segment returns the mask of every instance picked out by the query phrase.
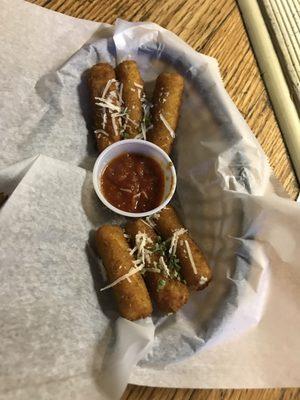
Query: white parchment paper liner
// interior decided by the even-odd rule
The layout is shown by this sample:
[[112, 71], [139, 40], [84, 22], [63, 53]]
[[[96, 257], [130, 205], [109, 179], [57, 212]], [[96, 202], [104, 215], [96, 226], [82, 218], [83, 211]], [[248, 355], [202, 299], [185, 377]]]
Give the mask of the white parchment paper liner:
[[[99, 378], [104, 354], [120, 347], [109, 343], [119, 325], [113, 322], [117, 317], [110, 292], [97, 297], [99, 287], [103, 284], [93, 246], [93, 230], [103, 222], [123, 223], [122, 219], [111, 214], [101, 206], [94, 195], [89, 172], [96, 157], [85, 80], [85, 70], [100, 60], [114, 64], [128, 57], [138, 61], [149, 95], [158, 72], [175, 68], [187, 78], [183, 106], [173, 157], [178, 169], [178, 189], [175, 201], [182, 217], [208, 258], [214, 272], [214, 280], [208, 290], [194, 295], [188, 305], [175, 316], [153, 318], [156, 329], [152, 348], [129, 377], [132, 383], [179, 387], [247, 387], [290, 386], [299, 385], [299, 312], [299, 231], [299, 206], [283, 198], [283, 193], [273, 178], [265, 156], [253, 135], [224, 90], [215, 60], [196, 53], [174, 35], [151, 23], [117, 23], [113, 38], [110, 26], [75, 20], [16, 1], [5, 1], [4, 14], [0, 15], [9, 45], [2, 45], [6, 60], [1, 62], [4, 93], [1, 99], [1, 130], [3, 134], [0, 179], [1, 190], [12, 194], [0, 212], [1, 318], [1, 394], [7, 398], [51, 398], [98, 398], [104, 387]], [[127, 358], [127, 373], [148, 348], [154, 328], [149, 325], [148, 336], [141, 348]], [[20, 17], [42, 30], [42, 40], [33, 29], [27, 32], [26, 41], [16, 29]], [[123, 389], [124, 379], [108, 387]], [[58, 26], [51, 39], [51, 22]], [[75, 49], [88, 40], [90, 41], [72, 56]], [[65, 62], [59, 57], [61, 41]], [[126, 332], [122, 326], [116, 337]]]

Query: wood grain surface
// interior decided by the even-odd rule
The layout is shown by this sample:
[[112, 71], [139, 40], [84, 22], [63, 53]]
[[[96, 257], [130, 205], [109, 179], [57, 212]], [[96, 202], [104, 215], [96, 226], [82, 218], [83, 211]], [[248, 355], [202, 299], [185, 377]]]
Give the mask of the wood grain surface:
[[[230, 95], [258, 139], [267, 155], [276, 175], [291, 197], [295, 199], [299, 192], [299, 188], [279, 129], [262, 80], [235, 0], [95, 0], [29, 0], [30, 2], [71, 16], [109, 23], [114, 23], [117, 17], [132, 21], [150, 21], [155, 22], [177, 34], [197, 51], [217, 58], [225, 86]], [[211, 390], [169, 389], [151, 388], [129, 385], [121, 400], [239, 400], [300, 400], [300, 389], [239, 390]]]
[[290, 86], [290, 90], [299, 114], [300, 112], [300, 4], [299, 0], [263, 0], [259, 3], [264, 13], [264, 17], [271, 35], [278, 56], [285, 73], [287, 82]]

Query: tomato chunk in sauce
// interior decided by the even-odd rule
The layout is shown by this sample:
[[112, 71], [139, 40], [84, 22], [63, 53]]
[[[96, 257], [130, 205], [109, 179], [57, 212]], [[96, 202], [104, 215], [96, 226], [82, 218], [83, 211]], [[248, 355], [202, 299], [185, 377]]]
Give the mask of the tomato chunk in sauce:
[[151, 210], [160, 205], [163, 199], [164, 189], [165, 184], [163, 171], [158, 162], [148, 156], [132, 153], [123, 153], [108, 163], [100, 179], [100, 183], [104, 196], [112, 205], [121, 210], [134, 213], [146, 212]]

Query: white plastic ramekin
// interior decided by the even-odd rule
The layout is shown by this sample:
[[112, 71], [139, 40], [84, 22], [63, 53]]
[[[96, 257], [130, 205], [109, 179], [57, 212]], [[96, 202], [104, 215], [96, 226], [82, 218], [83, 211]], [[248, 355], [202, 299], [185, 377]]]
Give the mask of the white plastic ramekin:
[[[176, 172], [173, 164], [170, 158], [164, 151], [154, 144], [148, 141], [133, 139], [127, 139], [114, 143], [107, 148], [100, 154], [95, 163], [93, 170], [93, 182], [94, 188], [99, 198], [104, 205], [116, 213], [124, 216], [137, 218], [149, 216], [158, 212], [168, 204], [174, 194], [176, 187]], [[134, 153], [144, 155], [152, 158], [160, 165], [164, 174], [165, 187], [162, 201], [160, 205], [154, 209], [141, 213], [134, 213], [121, 210], [112, 205], [104, 196], [100, 183], [101, 177], [106, 167], [111, 160], [119, 156], [124, 153]]]

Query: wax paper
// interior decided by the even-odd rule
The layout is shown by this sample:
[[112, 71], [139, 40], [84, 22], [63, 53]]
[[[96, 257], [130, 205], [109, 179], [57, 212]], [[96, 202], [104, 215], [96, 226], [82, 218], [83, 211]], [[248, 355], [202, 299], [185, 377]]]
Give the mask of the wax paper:
[[[224, 89], [216, 60], [197, 53], [173, 34], [152, 23], [130, 23], [118, 20], [114, 27], [70, 18], [15, 0], [4, 1], [0, 16], [3, 33], [1, 67], [1, 84], [4, 89], [0, 101], [1, 139], [0, 190], [11, 195], [0, 211], [0, 273], [1, 277], [0, 306], [1, 333], [0, 350], [0, 395], [4, 398], [117, 398], [127, 382], [157, 386], [184, 387], [250, 387], [295, 386], [300, 384], [299, 329], [300, 278], [299, 263], [300, 217], [299, 204], [289, 201], [274, 177], [262, 149]], [[151, 321], [132, 323], [118, 318], [111, 291], [99, 292], [105, 283], [94, 245], [94, 229], [106, 222], [123, 224], [125, 220], [109, 211], [99, 202], [92, 188], [91, 172], [97, 153], [91, 127], [91, 115], [86, 82], [86, 70], [96, 62], [105, 61], [113, 65], [128, 58], [137, 60], [150, 97], [157, 74], [165, 70], [178, 70], [186, 79], [181, 116], [172, 157], [177, 168], [178, 186], [174, 202], [185, 224], [205, 254], [213, 270], [214, 279], [206, 290], [193, 294], [188, 304], [178, 314], [163, 317], [155, 312]]]

